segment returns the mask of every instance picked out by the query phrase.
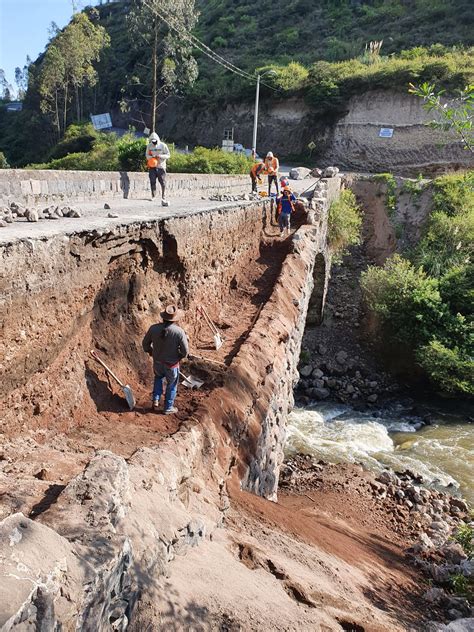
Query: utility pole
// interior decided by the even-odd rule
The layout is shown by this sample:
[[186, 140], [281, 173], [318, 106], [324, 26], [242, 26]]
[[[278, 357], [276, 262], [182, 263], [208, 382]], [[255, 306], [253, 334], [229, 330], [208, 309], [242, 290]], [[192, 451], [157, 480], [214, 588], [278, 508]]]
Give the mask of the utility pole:
[[252, 150], [252, 154], [253, 158], [256, 158], [257, 152], [256, 153], [257, 137], [258, 118], [259, 100], [260, 78], [260, 74], [257, 75], [256, 92], [255, 100], [254, 123], [253, 131]]
[[152, 132], [155, 132], [156, 119], [157, 99], [157, 58], [158, 36], [158, 21], [155, 15], [154, 24], [154, 35], [153, 58], [152, 62], [153, 70], [152, 69], [153, 75], [152, 100]]

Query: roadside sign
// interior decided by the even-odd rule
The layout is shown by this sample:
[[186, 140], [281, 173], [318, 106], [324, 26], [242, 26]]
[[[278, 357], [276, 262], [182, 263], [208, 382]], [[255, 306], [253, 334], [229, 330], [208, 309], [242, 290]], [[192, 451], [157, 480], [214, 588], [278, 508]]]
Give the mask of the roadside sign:
[[96, 130], [100, 130], [110, 128], [112, 127], [112, 123], [110, 113], [103, 113], [105, 114], [94, 115], [90, 115], [91, 120], [93, 125]]
[[379, 137], [384, 138], [392, 138], [393, 136], [394, 129], [392, 128], [381, 128], [379, 133]]

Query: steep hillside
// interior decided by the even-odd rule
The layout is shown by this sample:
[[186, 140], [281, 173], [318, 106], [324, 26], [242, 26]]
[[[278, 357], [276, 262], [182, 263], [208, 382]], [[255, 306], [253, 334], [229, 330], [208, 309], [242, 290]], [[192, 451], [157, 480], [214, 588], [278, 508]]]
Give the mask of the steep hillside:
[[[471, 0], [287, 0], [264, 0], [260, 2], [220, 0], [195, 0], [201, 14], [195, 30], [199, 38], [227, 58], [252, 73], [257, 69], [274, 69], [265, 79], [275, 90], [262, 86], [262, 96], [268, 103], [297, 98], [302, 108], [308, 106], [319, 121], [339, 118], [348, 111], [349, 99], [372, 90], [395, 90], [406, 93], [409, 82], [432, 81], [451, 90], [474, 81], [474, 21], [474, 5]], [[150, 124], [151, 54], [149, 47], [131, 32], [127, 18], [132, 4], [131, 0], [120, 0], [84, 10], [93, 23], [105, 27], [111, 43], [101, 52], [99, 61], [95, 63], [99, 79], [95, 85], [81, 89], [80, 110], [87, 119], [90, 112], [111, 111], [116, 124], [122, 127], [133, 125], [140, 129]], [[59, 135], [54, 133], [52, 118], [41, 112], [38, 80], [46, 55], [42, 54], [30, 69], [30, 82], [22, 113], [8, 113], [0, 105], [0, 147], [13, 167], [48, 160]], [[200, 111], [220, 111], [229, 106], [253, 102], [254, 84], [226, 70], [196, 49], [192, 52], [198, 63], [199, 75], [196, 82], [180, 88], [180, 104], [198, 120], [201, 116]], [[363, 53], [368, 41], [384, 39], [380, 55]], [[67, 125], [78, 120], [71, 100], [65, 115], [60, 137]], [[171, 72], [182, 67], [179, 58], [170, 60]], [[167, 27], [164, 23], [160, 25], [162, 42], [167, 36]], [[158, 96], [164, 103], [169, 98], [169, 89]], [[167, 110], [165, 105], [158, 108], [158, 117]], [[181, 130], [192, 142], [189, 130]], [[204, 145], [216, 142], [204, 139]]]
[[228, 53], [233, 59], [250, 68], [272, 62], [287, 62], [293, 59], [308, 63], [318, 59], [336, 61], [351, 58], [360, 54], [369, 40], [384, 40], [383, 49], [387, 54], [418, 46], [425, 46], [436, 42], [449, 46], [462, 43], [468, 45], [474, 44], [474, 4], [469, 0], [264, 0], [257, 3], [250, 0], [197, 0], [201, 13], [198, 32], [203, 40], [212, 47]]

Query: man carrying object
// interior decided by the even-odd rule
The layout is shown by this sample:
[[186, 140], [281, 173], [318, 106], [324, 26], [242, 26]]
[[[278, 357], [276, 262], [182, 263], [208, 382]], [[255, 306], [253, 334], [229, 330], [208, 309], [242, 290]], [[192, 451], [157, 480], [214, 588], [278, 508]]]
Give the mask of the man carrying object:
[[150, 136], [146, 151], [147, 166], [149, 171], [149, 175], [151, 188], [152, 198], [156, 197], [156, 181], [159, 181], [161, 188], [161, 202], [162, 206], [169, 206], [169, 202], [165, 199], [166, 179], [166, 162], [170, 157], [170, 152], [168, 146], [163, 142], [161, 142], [159, 137], [154, 131]]

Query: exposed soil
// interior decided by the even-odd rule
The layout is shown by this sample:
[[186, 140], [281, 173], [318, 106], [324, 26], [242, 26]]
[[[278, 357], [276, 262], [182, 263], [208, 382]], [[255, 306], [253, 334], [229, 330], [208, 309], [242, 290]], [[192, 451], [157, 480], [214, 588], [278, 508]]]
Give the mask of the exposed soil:
[[[373, 476], [357, 466], [325, 466], [319, 482], [312, 476], [280, 491], [278, 503], [274, 503], [240, 490], [236, 480], [230, 485], [231, 507], [227, 515], [226, 529], [215, 533], [203, 550], [189, 552], [185, 559], [174, 561], [168, 578], [163, 581], [162, 602], [158, 604], [164, 625], [176, 630], [181, 625], [193, 625], [195, 630], [269, 630], [288, 631], [304, 630], [384, 632], [420, 631], [424, 629], [426, 604], [420, 597], [427, 587], [425, 577], [407, 562], [404, 550], [412, 541], [409, 528], [401, 516], [394, 516], [374, 500], [371, 483], [375, 484]], [[433, 609], [428, 616], [433, 619], [437, 614]]]
[[[230, 363], [249, 333], [264, 303], [268, 300], [288, 250], [289, 239], [280, 239], [278, 228], [269, 224], [258, 257], [239, 267], [229, 283], [224, 299], [220, 304], [201, 302], [223, 336], [223, 346], [216, 352], [211, 332], [193, 309], [183, 324], [190, 338], [191, 353], [208, 358], [220, 364], [198, 360], [186, 360], [181, 370], [205, 381], [200, 390], [189, 390], [181, 385], [176, 402], [179, 413], [168, 416], [150, 411], [151, 364], [139, 346], [145, 330], [136, 298], [129, 288], [127, 305], [123, 303], [123, 276], [135, 274], [136, 265], [132, 256], [127, 264], [128, 270], [121, 267], [108, 279], [108, 287], [98, 295], [90, 326], [86, 321], [78, 333], [70, 338], [48, 369], [46, 381], [22, 390], [22, 395], [9, 402], [9, 407], [30, 411], [19, 425], [11, 415], [2, 425], [4, 436], [1, 458], [0, 517], [19, 510], [34, 517], [57, 496], [70, 479], [80, 472], [96, 450], [105, 448], [128, 459], [138, 447], [153, 445], [178, 430], [182, 423], [194, 419], [200, 405], [211, 398], [216, 387], [222, 386]], [[133, 411], [129, 411], [119, 387], [89, 355], [89, 349], [95, 347], [98, 353], [133, 390], [137, 404]], [[86, 379], [88, 395], [81, 398], [76, 406], [67, 396], [75, 397], [73, 385], [68, 393], [67, 384]], [[61, 414], [64, 403], [73, 409], [71, 416]]]

